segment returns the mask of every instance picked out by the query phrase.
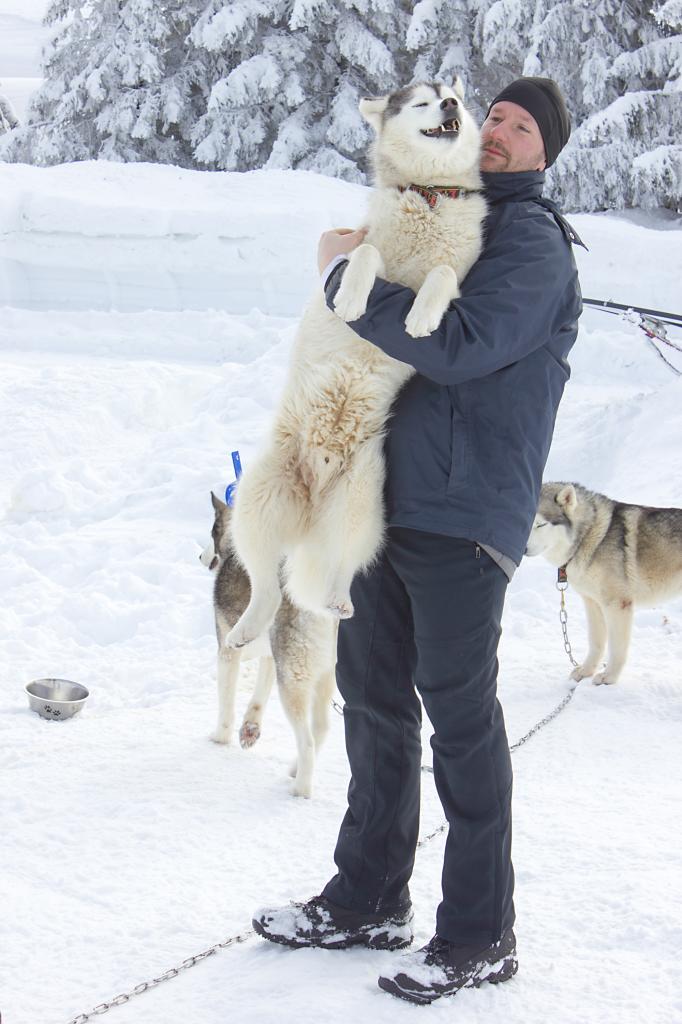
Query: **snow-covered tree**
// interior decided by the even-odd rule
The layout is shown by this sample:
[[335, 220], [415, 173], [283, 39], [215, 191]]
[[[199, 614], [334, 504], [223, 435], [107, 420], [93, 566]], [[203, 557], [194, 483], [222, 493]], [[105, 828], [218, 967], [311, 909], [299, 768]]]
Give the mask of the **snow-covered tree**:
[[371, 132], [357, 112], [362, 95], [378, 95], [415, 80], [451, 81], [457, 73], [463, 78], [471, 111], [482, 118], [493, 95], [520, 73], [555, 78], [565, 95], [575, 125], [571, 140], [549, 175], [550, 189], [568, 209], [616, 208], [630, 205], [679, 207], [682, 195], [680, 137], [682, 126], [682, 0], [462, 0], [52, 0], [46, 19], [55, 29], [46, 59], [44, 85], [35, 97], [27, 122], [0, 140], [0, 158], [42, 163], [98, 158], [157, 161], [210, 169], [303, 168], [358, 181], [365, 179], [367, 145]]
[[468, 0], [419, 0], [414, 5], [406, 36], [406, 46], [416, 55], [411, 77], [416, 81], [438, 81], [449, 84], [458, 76], [463, 83], [470, 107], [478, 92], [470, 78], [469, 71], [471, 60], [471, 33], [469, 27], [470, 16]]
[[192, 163], [190, 131], [201, 110], [202, 95], [191, 50], [185, 45], [193, 20], [204, 5], [200, 0], [52, 0], [44, 20], [56, 29], [45, 57], [45, 82], [33, 100], [28, 124], [8, 138], [4, 158], [43, 164], [97, 158], [126, 161], [172, 162], [186, 167]]
[[206, 53], [207, 80], [213, 82], [205, 115], [198, 121], [194, 133], [196, 159], [210, 167], [242, 170], [254, 166], [304, 168], [362, 181], [369, 133], [357, 109], [361, 96], [379, 94], [398, 86], [411, 77], [410, 61], [404, 46], [410, 6], [407, 0], [231, 0], [212, 0], [192, 31], [191, 42]]

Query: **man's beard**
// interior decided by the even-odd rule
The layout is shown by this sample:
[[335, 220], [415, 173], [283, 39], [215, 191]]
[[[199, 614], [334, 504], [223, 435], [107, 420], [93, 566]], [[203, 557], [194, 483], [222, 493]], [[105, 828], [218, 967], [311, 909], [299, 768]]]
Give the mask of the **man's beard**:
[[[544, 157], [544, 153], [539, 153], [535, 159], [522, 159], [518, 157], [513, 158], [509, 151], [504, 147], [495, 142], [483, 144], [481, 161], [482, 165], [486, 154], [490, 153], [491, 158], [495, 158], [495, 166], [490, 170], [505, 171], [509, 172], [513, 171], [538, 170], [542, 169], [542, 162]], [[495, 150], [494, 154], [491, 150]]]

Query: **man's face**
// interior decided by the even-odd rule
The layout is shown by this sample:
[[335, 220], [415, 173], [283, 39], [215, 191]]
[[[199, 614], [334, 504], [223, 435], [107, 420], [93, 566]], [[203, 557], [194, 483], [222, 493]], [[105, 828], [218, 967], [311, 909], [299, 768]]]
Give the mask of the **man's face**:
[[536, 170], [544, 170], [546, 163], [543, 140], [536, 121], [524, 108], [514, 102], [502, 101], [494, 104], [481, 128], [481, 139], [482, 147], [480, 167], [483, 172], [512, 172]]

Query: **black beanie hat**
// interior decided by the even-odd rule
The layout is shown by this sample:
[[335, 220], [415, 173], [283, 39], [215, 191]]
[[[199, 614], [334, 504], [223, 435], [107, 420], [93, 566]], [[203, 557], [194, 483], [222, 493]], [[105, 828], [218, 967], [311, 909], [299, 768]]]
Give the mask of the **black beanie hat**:
[[491, 103], [488, 109], [488, 114], [495, 103], [505, 101], [516, 103], [533, 116], [537, 123], [543, 140], [547, 167], [553, 164], [569, 138], [571, 129], [571, 119], [560, 91], [555, 82], [551, 79], [536, 77], [523, 77], [516, 80], [502, 90]]

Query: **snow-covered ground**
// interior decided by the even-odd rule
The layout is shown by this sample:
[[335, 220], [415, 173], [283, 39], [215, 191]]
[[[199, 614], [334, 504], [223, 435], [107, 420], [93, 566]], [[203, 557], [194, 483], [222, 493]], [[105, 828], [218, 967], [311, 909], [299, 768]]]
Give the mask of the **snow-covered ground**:
[[0, 0], [0, 92], [8, 97], [20, 120], [24, 119], [30, 97], [41, 83], [41, 50], [48, 38], [50, 30], [40, 23], [47, 9], [49, 0]]
[[[7, 1024], [61, 1024], [248, 927], [255, 906], [316, 894], [333, 871], [332, 852], [348, 782], [340, 717], [333, 713], [329, 739], [319, 758], [312, 801], [291, 798], [286, 774], [294, 742], [275, 694], [267, 711], [263, 736], [254, 749], [220, 748], [208, 742], [215, 712], [211, 577], [197, 559], [212, 523], [209, 495], [232, 479], [229, 450], [239, 448], [247, 465], [262, 437], [280, 391], [299, 306], [315, 286], [314, 241], [323, 227], [359, 222], [364, 189], [297, 172], [212, 175], [155, 167], [90, 164], [44, 170], [0, 165], [0, 488], [2, 604], [0, 608], [0, 743], [3, 840], [0, 846], [0, 1009]], [[637, 614], [631, 654], [620, 684], [607, 688], [582, 682], [567, 710], [514, 755], [519, 974], [508, 986], [470, 991], [421, 1011], [381, 993], [375, 981], [390, 953], [290, 951], [249, 938], [110, 1012], [111, 1024], [348, 1021], [384, 1024], [424, 1014], [465, 1024], [673, 1024], [682, 1020], [679, 969], [682, 934], [680, 789], [682, 702], [682, 599]], [[585, 312], [545, 476], [573, 480], [631, 502], [682, 506], [682, 384], [657, 357], [640, 331], [613, 316]], [[567, 691], [569, 666], [563, 649], [553, 568], [527, 559], [509, 588], [500, 658], [500, 691], [512, 742], [555, 707]], [[577, 251], [585, 294], [679, 311], [680, 224], [602, 216], [572, 218], [591, 252]], [[92, 690], [86, 709], [70, 722], [48, 723], [28, 710], [22, 686], [43, 675], [77, 679]], [[419, 943], [430, 938], [438, 898], [443, 836], [419, 851], [412, 887]], [[579, 657], [586, 648], [582, 603], [568, 590], [570, 640]], [[422, 835], [442, 822], [438, 800], [429, 776], [424, 779]], [[245, 709], [254, 676], [250, 668], [242, 678], [238, 703]]]

